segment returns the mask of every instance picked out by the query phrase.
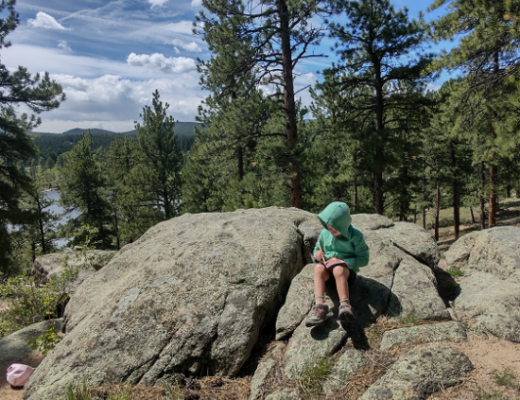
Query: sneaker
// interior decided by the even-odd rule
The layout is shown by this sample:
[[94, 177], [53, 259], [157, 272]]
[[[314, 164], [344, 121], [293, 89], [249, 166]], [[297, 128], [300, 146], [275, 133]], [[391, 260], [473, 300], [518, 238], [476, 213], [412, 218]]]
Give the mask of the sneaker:
[[338, 317], [339, 320], [345, 322], [349, 323], [353, 322], [356, 318], [356, 317], [353, 310], [351, 305], [347, 303], [346, 304], [344, 303], [345, 304], [340, 304], [339, 308]]
[[323, 322], [332, 316], [332, 312], [330, 312], [327, 304], [315, 304], [310, 314], [306, 319], [305, 323], [307, 327], [311, 327], [319, 324]]

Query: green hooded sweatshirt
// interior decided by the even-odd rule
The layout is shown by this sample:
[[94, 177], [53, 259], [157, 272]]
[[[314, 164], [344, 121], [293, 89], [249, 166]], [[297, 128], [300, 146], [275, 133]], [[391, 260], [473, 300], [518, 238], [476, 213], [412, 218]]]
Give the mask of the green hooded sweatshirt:
[[[322, 230], [319, 237], [314, 250], [314, 255], [319, 249], [319, 243], [327, 261], [333, 257], [344, 260], [349, 268], [357, 273], [360, 267], [366, 266], [369, 261], [369, 249], [365, 242], [362, 232], [353, 226], [348, 205], [342, 202], [333, 202], [326, 207], [318, 216], [325, 229]], [[337, 238], [327, 229], [327, 225], [342, 233]]]

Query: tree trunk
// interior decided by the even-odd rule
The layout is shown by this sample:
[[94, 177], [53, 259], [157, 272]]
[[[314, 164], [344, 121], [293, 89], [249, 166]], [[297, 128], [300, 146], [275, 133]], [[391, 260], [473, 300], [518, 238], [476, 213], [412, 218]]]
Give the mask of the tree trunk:
[[42, 209], [39, 197], [39, 194], [36, 195], [36, 200], [38, 208], [38, 217], [40, 236], [41, 244], [42, 248], [42, 252], [43, 254], [47, 254], [45, 238], [43, 223], [42, 216]]
[[[384, 211], [383, 197], [383, 160], [384, 150], [380, 145], [376, 145], [373, 171], [374, 173], [374, 208], [376, 213], [382, 215]], [[383, 120], [384, 116], [383, 114], [384, 110], [383, 101], [383, 84], [381, 76], [381, 69], [380, 60], [376, 57], [374, 57], [372, 62], [374, 67], [376, 86], [375, 84], [376, 98], [375, 110], [376, 124], [376, 134], [380, 143], [384, 128]]]
[[114, 212], [114, 222], [116, 235], [117, 249], [120, 250], [120, 239], [118, 225], [117, 212]]
[[480, 225], [481, 230], [485, 230], [485, 218], [486, 220], [485, 211], [485, 202], [484, 197], [485, 183], [484, 162], [481, 162], [481, 180], [480, 201]]
[[[488, 227], [490, 228], [496, 225], [497, 201], [497, 187], [498, 169], [496, 165], [494, 165], [494, 155], [495, 154], [491, 153], [490, 178], [489, 176], [490, 186], [489, 209], [489, 216]], [[493, 124], [494, 120], [496, 120], [497, 115], [496, 111], [492, 111], [492, 118], [491, 131], [490, 135], [492, 139], [492, 146], [494, 146], [494, 142], [496, 138], [496, 133]], [[499, 71], [499, 57], [498, 53], [495, 53], [494, 57], [494, 72], [496, 75]]]
[[278, 11], [280, 19], [282, 58], [284, 86], [284, 99], [287, 143], [287, 149], [290, 156], [290, 203], [292, 207], [303, 208], [302, 200], [301, 175], [297, 159], [293, 153], [297, 144], [297, 135], [296, 110], [294, 96], [292, 53], [290, 37], [291, 31], [289, 26], [288, 13], [288, 8], [285, 0], [278, 0]]
[[168, 195], [165, 191], [164, 193], [163, 191], [162, 196], [164, 204], [165, 220], [167, 220], [171, 218], [171, 213]]
[[439, 182], [437, 182], [436, 189], [435, 211], [435, 222], [434, 229], [435, 231], [434, 236], [436, 241], [440, 240], [439, 239], [439, 225], [440, 205], [440, 187]]
[[511, 185], [507, 185], [506, 188], [506, 192], [507, 198], [511, 198], [511, 192], [512, 188]]
[[472, 223], [473, 223], [477, 222], [475, 221], [474, 212], [472, 207], [470, 207], [470, 210]]
[[357, 177], [358, 176], [354, 175], [353, 188], [353, 207], [352, 207], [354, 211], [356, 210], [358, 203], [358, 192]]
[[454, 238], [458, 239], [459, 235], [460, 219], [459, 198], [458, 181], [456, 173], [456, 158], [454, 146], [452, 142], [450, 142], [450, 150], [451, 162], [453, 177], [452, 181], [453, 195], [453, 206]]
[[[407, 190], [406, 185], [402, 185], [401, 192], [401, 197], [399, 203], [399, 221], [406, 221], [406, 216], [409, 209], [409, 203]], [[404, 182], [407, 182], [408, 174], [408, 169], [406, 166], [403, 170], [402, 178], [403, 177], [404, 178]]]
[[237, 148], [238, 168], [238, 178], [239, 182], [243, 180], [244, 174], [243, 152], [243, 150], [241, 144], [240, 146], [239, 144]]

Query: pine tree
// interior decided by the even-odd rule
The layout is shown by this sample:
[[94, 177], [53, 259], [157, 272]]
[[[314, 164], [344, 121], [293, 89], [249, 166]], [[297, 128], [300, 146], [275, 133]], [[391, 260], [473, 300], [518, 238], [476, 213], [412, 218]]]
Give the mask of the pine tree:
[[464, 101], [470, 95], [484, 96], [489, 107], [488, 122], [489, 145], [486, 157], [480, 161], [489, 163], [489, 227], [496, 226], [498, 171], [498, 155], [493, 149], [498, 147], [497, 141], [500, 105], [506, 96], [516, 89], [514, 83], [518, 78], [520, 64], [518, 46], [520, 42], [518, 14], [520, 10], [520, 1], [516, 0], [436, 0], [429, 9], [435, 9], [448, 5], [449, 12], [433, 23], [438, 40], [451, 39], [457, 36], [462, 36], [457, 47], [449, 52], [445, 52], [436, 64], [437, 68], [461, 69], [469, 81], [465, 92]]
[[182, 155], [176, 143], [175, 126], [174, 118], [167, 115], [168, 103], [162, 104], [159, 93], [157, 89], [153, 94], [152, 107], [145, 106], [141, 115], [143, 123], [136, 123], [142, 162], [139, 166], [139, 179], [140, 189], [143, 194], [143, 200], [151, 207], [157, 206], [163, 213], [162, 219], [169, 219], [179, 214], [180, 210], [181, 183], [180, 170], [182, 163]]
[[[82, 138], [69, 152], [65, 153], [64, 166], [60, 167], [63, 178], [63, 182], [60, 201], [67, 211], [77, 210], [81, 214], [71, 221], [75, 229], [79, 229], [87, 225], [97, 228], [97, 232], [93, 240], [98, 243], [98, 247], [107, 248], [111, 247], [110, 231], [108, 227], [110, 222], [109, 213], [110, 207], [106, 200], [106, 183], [101, 173], [100, 166], [93, 148], [92, 134], [89, 131], [83, 134]], [[86, 232], [75, 236], [74, 241], [78, 243], [83, 241]]]
[[[21, 210], [19, 203], [23, 190], [30, 186], [30, 180], [23, 171], [19, 168], [19, 164], [35, 155], [35, 149], [25, 132], [37, 126], [41, 121], [35, 114], [55, 109], [65, 97], [62, 92], [62, 87], [50, 79], [47, 73], [42, 76], [38, 74], [31, 76], [25, 67], [20, 67], [14, 72], [8, 70], [4, 64], [0, 64], [0, 211], [0, 271], [7, 271], [9, 267], [11, 249], [7, 225], [27, 222], [29, 215]], [[15, 0], [1, 0], [0, 5], [0, 13], [7, 12], [7, 16], [0, 19], [0, 49], [11, 46], [5, 37], [16, 28], [19, 23], [19, 17], [15, 9]], [[20, 105], [26, 105], [34, 114], [30, 115], [23, 114], [18, 116], [14, 108]]]
[[[324, 71], [325, 81], [317, 87], [324, 91], [330, 90], [346, 92], [346, 113], [350, 122], [356, 120], [363, 137], [363, 147], [372, 149], [368, 163], [372, 166], [373, 180], [374, 210], [383, 215], [385, 186], [383, 177], [392, 162], [397, 160], [392, 150], [407, 140], [407, 133], [424, 124], [425, 107], [431, 103], [423, 95], [425, 80], [421, 74], [432, 59], [430, 55], [420, 56], [420, 46], [425, 38], [425, 27], [422, 21], [409, 21], [406, 10], [395, 11], [388, 0], [362, 0], [358, 1], [338, 1], [338, 11], [345, 11], [349, 21], [344, 25], [331, 23], [331, 37], [339, 39], [336, 48], [341, 60], [338, 65]], [[404, 59], [413, 52], [416, 52], [416, 57], [407, 59], [406, 65]]]
[[203, 0], [204, 7], [209, 11], [209, 16], [202, 12], [196, 20], [203, 25], [204, 38], [213, 54], [211, 60], [199, 64], [203, 84], [232, 87], [253, 73], [258, 83], [277, 86], [285, 118], [284, 132], [286, 143], [286, 152], [290, 190], [290, 204], [295, 207], [302, 208], [301, 168], [298, 158], [298, 145], [297, 107], [295, 99], [293, 76], [296, 64], [303, 59], [316, 56], [307, 54], [308, 47], [317, 42], [322, 35], [322, 30], [311, 26], [310, 19], [321, 11], [325, 12], [326, 1], [320, 0], [262, 0], [257, 11], [255, 2], [238, 0]]

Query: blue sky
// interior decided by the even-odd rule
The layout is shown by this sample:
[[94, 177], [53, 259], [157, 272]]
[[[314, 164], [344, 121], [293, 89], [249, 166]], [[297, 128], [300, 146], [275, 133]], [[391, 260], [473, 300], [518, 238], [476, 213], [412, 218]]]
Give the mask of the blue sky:
[[[201, 8], [201, 0], [18, 0], [16, 8], [20, 14], [21, 24], [8, 38], [13, 44], [10, 48], [3, 49], [0, 54], [2, 62], [12, 69], [20, 65], [27, 67], [31, 73], [48, 71], [63, 87], [68, 99], [58, 109], [41, 115], [43, 122], [35, 131], [60, 132], [74, 128], [101, 128], [116, 131], [131, 131], [144, 105], [150, 104], [153, 91], [158, 88], [162, 99], [170, 104], [170, 112], [178, 121], [195, 121], [198, 106], [206, 95], [198, 85], [199, 78], [196, 69], [196, 59], [210, 56], [202, 39], [192, 34], [192, 21]], [[295, 89], [314, 83], [318, 76], [317, 72], [330, 65], [331, 58], [299, 63]], [[414, 0], [392, 0], [395, 8], [409, 7], [411, 17], [415, 17], [429, 6], [430, 2]], [[330, 40], [323, 40], [320, 47], [322, 52], [330, 54]], [[301, 94], [304, 104], [310, 101], [308, 93], [304, 90]], [[427, 20], [437, 16], [439, 12], [425, 15]]]

